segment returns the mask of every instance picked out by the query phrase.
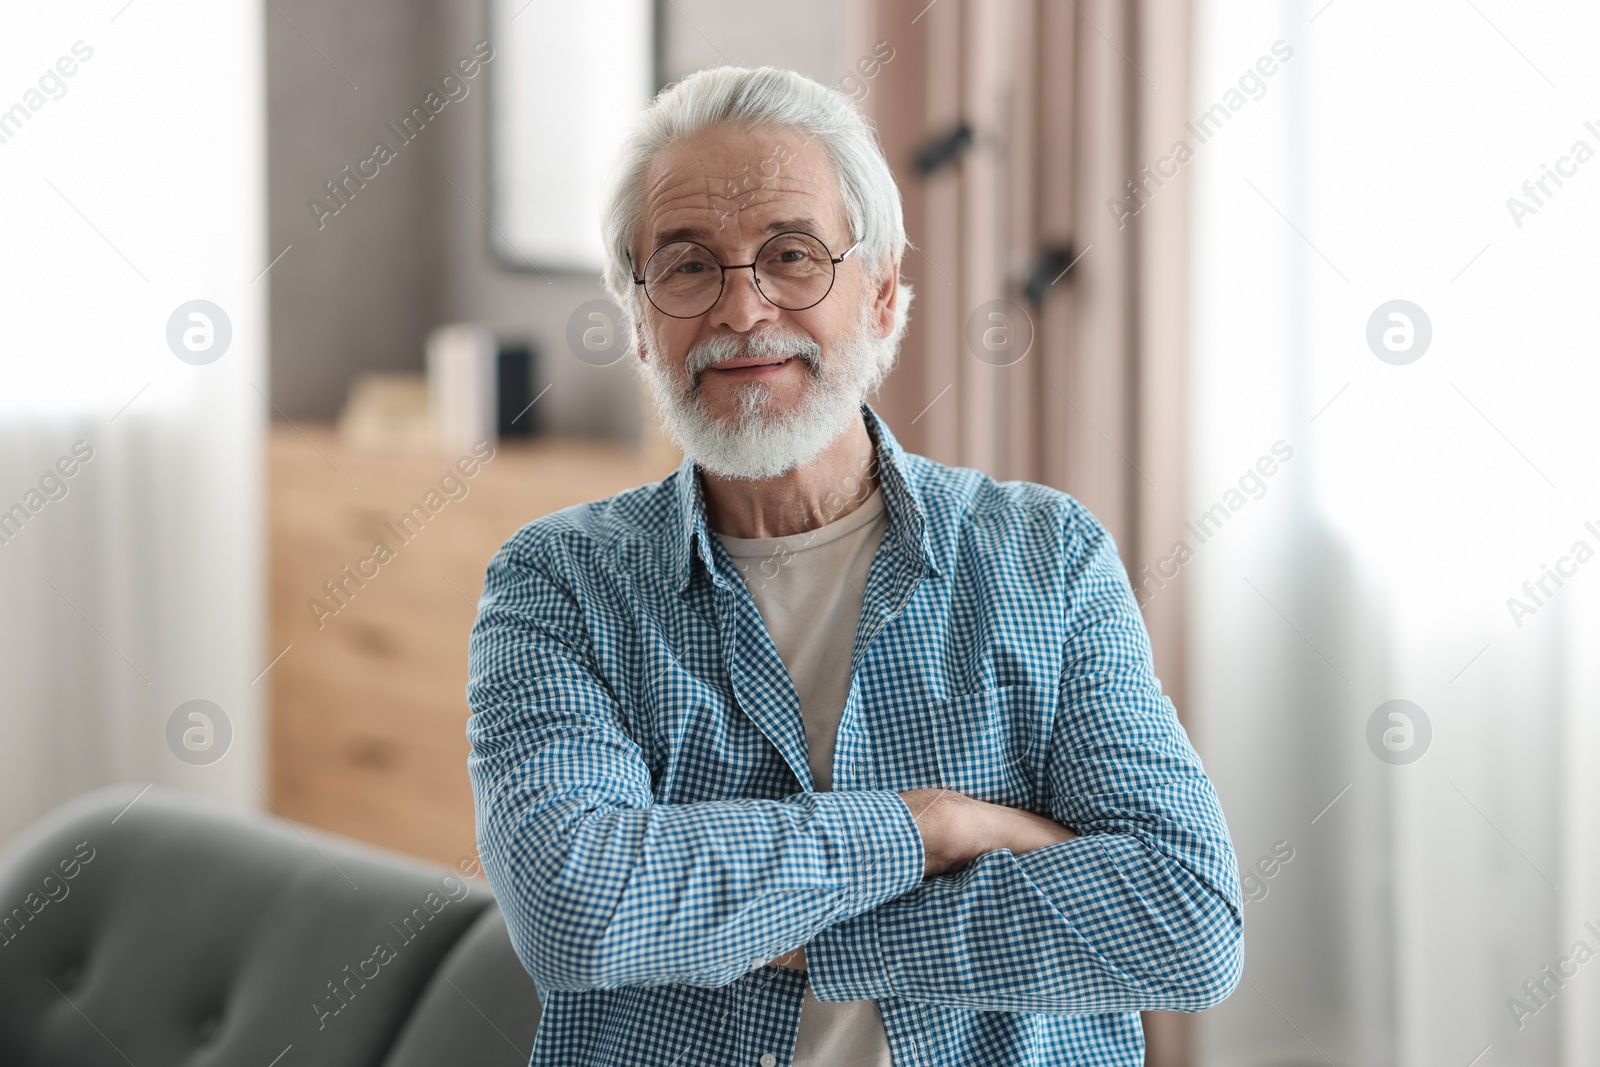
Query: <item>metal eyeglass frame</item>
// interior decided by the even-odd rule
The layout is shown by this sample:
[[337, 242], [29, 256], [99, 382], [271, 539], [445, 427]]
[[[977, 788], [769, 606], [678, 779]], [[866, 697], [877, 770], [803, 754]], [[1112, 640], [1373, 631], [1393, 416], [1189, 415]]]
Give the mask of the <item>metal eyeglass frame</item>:
[[[830, 294], [837, 277], [837, 265], [849, 257], [862, 241], [858, 239], [838, 257], [833, 257], [827, 244], [815, 235], [804, 231], [783, 231], [768, 238], [757, 251], [756, 259], [748, 264], [724, 265], [710, 248], [695, 241], [671, 241], [659, 246], [646, 260], [646, 270], [650, 260], [663, 249], [675, 244], [691, 244], [704, 249], [712, 261], [718, 265], [720, 273], [718, 294], [704, 310], [692, 315], [673, 315], [658, 306], [645, 288], [646, 299], [662, 314], [679, 320], [697, 318], [713, 309], [725, 291], [727, 271], [751, 268], [754, 286], [764, 299], [783, 310], [792, 311], [806, 310], [819, 304]], [[834, 270], [827, 289], [814, 303], [798, 308], [786, 308], [772, 300], [761, 287], [759, 276], [755, 269], [763, 250], [773, 241], [788, 235], [804, 236], [817, 242], [828, 256]], [[631, 277], [635, 285], [645, 286], [645, 278], [635, 273], [630, 251], [628, 255]]]

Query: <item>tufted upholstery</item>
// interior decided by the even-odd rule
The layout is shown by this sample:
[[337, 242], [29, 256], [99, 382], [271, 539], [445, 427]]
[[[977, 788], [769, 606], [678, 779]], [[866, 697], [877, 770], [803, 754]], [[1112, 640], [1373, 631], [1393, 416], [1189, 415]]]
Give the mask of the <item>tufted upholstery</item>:
[[34, 824], [0, 859], [0, 1065], [66, 1067], [253, 1064], [259, 1067], [415, 1067], [422, 1064], [525, 1065], [541, 1010], [535, 988], [515, 957], [498, 909], [484, 883], [332, 835], [275, 820], [223, 811], [179, 793], [153, 787], [131, 804], [140, 787], [118, 785], [73, 800]]

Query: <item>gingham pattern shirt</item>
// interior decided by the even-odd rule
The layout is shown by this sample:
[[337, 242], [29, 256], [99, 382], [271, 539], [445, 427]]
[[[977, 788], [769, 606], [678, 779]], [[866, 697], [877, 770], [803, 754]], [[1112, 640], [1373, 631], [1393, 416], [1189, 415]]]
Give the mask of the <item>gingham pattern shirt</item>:
[[[543, 1007], [530, 1064], [566, 1066], [789, 1067], [806, 983], [823, 1002], [877, 998], [896, 1067], [1142, 1064], [1141, 1009], [1197, 1011], [1221, 1002], [1242, 970], [1242, 899], [1231, 841], [1212, 785], [1152, 670], [1148, 637], [1111, 536], [1073, 496], [1031, 482], [1005, 481], [905, 452], [872, 406], [862, 404], [891, 521], [870, 570], [855, 638], [853, 679], [837, 731], [832, 792], [814, 790], [797, 695], [745, 584], [707, 523], [702, 487], [691, 459], [664, 480], [549, 514], [523, 527], [492, 557], [470, 642], [467, 734], [481, 858], [521, 962], [536, 982]], [[900, 791], [933, 785], [1048, 816], [1082, 836], [1028, 852], [990, 851], [951, 873], [925, 879], [923, 842]], [[762, 965], [803, 944], [808, 972]]]

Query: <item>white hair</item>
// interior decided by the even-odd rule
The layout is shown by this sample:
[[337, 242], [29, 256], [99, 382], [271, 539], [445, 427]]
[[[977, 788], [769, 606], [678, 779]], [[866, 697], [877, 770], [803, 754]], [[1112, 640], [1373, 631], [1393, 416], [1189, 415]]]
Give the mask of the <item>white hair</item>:
[[[722, 66], [697, 71], [661, 91], [628, 131], [611, 174], [601, 222], [608, 259], [603, 278], [606, 289], [627, 317], [630, 347], [642, 315], [641, 296], [630, 272], [629, 254], [648, 254], [635, 249], [643, 212], [645, 174], [654, 157], [669, 144], [709, 128], [724, 126], [742, 129], [769, 127], [792, 129], [822, 144], [838, 176], [848, 226], [860, 243], [856, 253], [869, 280], [880, 278], [887, 264], [901, 261], [910, 243], [906, 235], [900, 194], [871, 123], [848, 96], [791, 70], [772, 67], [749, 68]], [[911, 285], [901, 278], [891, 333], [877, 342], [891, 365], [905, 329], [913, 294]]]

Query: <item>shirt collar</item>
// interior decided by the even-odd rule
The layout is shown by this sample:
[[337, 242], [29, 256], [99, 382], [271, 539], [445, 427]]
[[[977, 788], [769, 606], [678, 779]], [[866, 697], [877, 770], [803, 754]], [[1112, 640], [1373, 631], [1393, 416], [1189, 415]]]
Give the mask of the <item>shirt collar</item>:
[[[913, 474], [906, 467], [907, 454], [885, 422], [870, 405], [862, 401], [861, 411], [878, 457], [879, 481], [889, 518], [889, 529], [884, 539], [899, 536], [901, 545], [908, 545], [925, 574], [941, 574], [932, 549], [927, 515]], [[714, 567], [703, 487], [693, 459], [686, 455], [674, 475], [672, 537], [669, 548], [673, 589], [682, 595], [692, 578], [692, 562], [697, 552], [717, 585], [727, 582]]]

